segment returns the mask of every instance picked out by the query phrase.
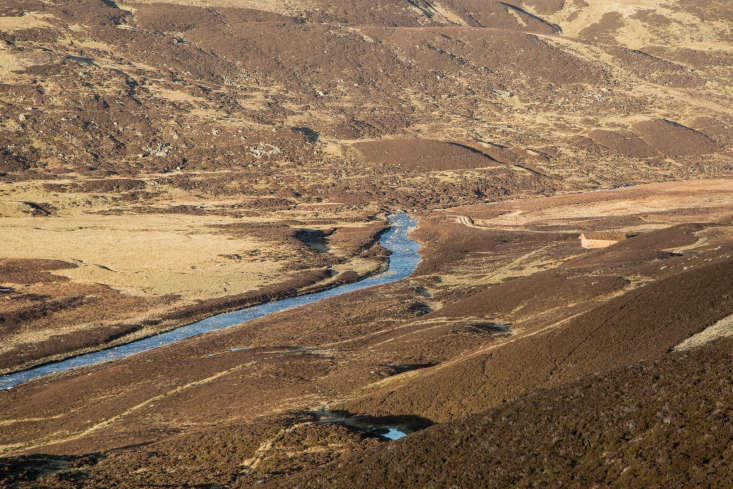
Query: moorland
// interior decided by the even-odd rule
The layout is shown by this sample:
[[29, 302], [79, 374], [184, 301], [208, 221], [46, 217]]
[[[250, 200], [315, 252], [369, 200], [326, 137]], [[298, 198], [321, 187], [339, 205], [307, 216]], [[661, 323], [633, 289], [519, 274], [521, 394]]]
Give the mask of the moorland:
[[[730, 487], [732, 379], [730, 375], [733, 298], [733, 7], [725, 0], [629, 0], [415, 1], [231, 0], [3, 0], [0, 11], [0, 375], [147, 338], [212, 315], [350, 283], [384, 272], [390, 257], [379, 241], [395, 211], [418, 219], [410, 238], [420, 244], [421, 263], [409, 278], [317, 302], [129, 357], [38, 379], [0, 392], [0, 484], [9, 487]], [[611, 247], [581, 247], [580, 235], [612, 239]], [[407, 437], [392, 441], [370, 426], [397, 429]]]

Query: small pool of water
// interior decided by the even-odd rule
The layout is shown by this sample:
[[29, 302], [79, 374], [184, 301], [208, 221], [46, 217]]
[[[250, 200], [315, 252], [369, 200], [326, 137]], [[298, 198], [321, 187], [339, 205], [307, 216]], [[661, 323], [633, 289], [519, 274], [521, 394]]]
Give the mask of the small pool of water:
[[407, 434], [399, 430], [389, 427], [388, 432], [382, 435], [385, 438], [392, 440], [396, 440], [401, 438], [405, 436], [407, 436]]
[[404, 437], [414, 432], [428, 427], [433, 424], [431, 420], [413, 415], [379, 416], [355, 415], [345, 411], [334, 411], [325, 409], [309, 412], [317, 423], [328, 424], [337, 424], [366, 433], [373, 436], [378, 436], [385, 439], [396, 440]]
[[195, 336], [261, 318], [273, 313], [317, 302], [335, 296], [375, 286], [394, 282], [407, 278], [416, 268], [420, 260], [419, 251], [420, 245], [408, 237], [409, 232], [415, 228], [417, 221], [403, 213], [388, 216], [392, 227], [379, 238], [379, 244], [391, 252], [388, 268], [385, 272], [367, 278], [363, 280], [310, 294], [292, 297], [226, 313], [219, 314], [160, 334], [115, 347], [40, 366], [0, 377], [0, 390], [8, 389], [36, 378], [77, 368], [97, 364], [122, 358], [183, 340]]

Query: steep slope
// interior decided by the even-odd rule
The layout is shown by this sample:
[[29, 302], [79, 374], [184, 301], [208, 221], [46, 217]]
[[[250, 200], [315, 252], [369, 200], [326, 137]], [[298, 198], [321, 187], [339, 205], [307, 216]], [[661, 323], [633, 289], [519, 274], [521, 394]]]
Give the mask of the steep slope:
[[679, 354], [669, 354], [655, 362], [645, 362], [599, 375], [587, 377], [562, 388], [537, 391], [507, 405], [472, 416], [466, 419], [437, 426], [369, 452], [266, 487], [331, 488], [341, 487], [392, 488], [454, 487], [471, 488], [577, 487], [670, 488], [697, 487], [726, 488], [733, 483], [729, 467], [733, 452], [733, 432], [730, 425], [733, 380], [730, 375], [732, 340], [721, 340], [706, 347]]
[[[653, 283], [624, 294], [560, 325], [537, 329], [534, 334], [503, 345], [476, 352], [468, 358], [458, 359], [402, 386], [390, 386], [367, 397], [344, 405], [348, 410], [375, 414], [392, 413], [412, 413], [436, 420], [457, 419], [536, 389], [565, 383], [577, 378], [644, 360], [660, 358], [685, 339], [733, 313], [733, 297], [730, 278], [733, 274], [733, 260], [729, 259]], [[495, 301], [501, 297], [501, 290], [492, 289], [490, 293], [480, 294], [440, 310], [447, 315], [461, 313], [481, 316], [480, 307], [495, 309]]]

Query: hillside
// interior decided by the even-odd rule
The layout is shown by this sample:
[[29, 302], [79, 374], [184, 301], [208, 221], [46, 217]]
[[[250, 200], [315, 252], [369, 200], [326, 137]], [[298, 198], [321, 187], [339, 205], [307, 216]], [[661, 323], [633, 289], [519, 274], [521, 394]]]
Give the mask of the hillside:
[[[359, 241], [336, 251], [337, 258], [326, 261], [292, 236], [309, 229], [327, 232], [370, 223], [387, 209], [424, 209], [678, 179], [731, 175], [731, 6], [726, 2], [554, 2], [396, 1], [332, 3], [315, 1], [253, 2], [179, 0], [171, 3], [97, 0], [9, 1], [0, 8], [2, 108], [0, 167], [2, 230], [13, 237], [5, 246], [6, 289], [20, 283], [31, 287], [5, 315], [5, 335], [28, 351], [29, 339], [15, 333], [19, 317], [44, 345], [21, 357], [3, 348], [0, 369], [8, 371], [170, 329], [189, 311], [222, 310], [272, 295], [299, 293], [326, 280], [331, 266], [372, 274], [382, 262], [358, 256], [369, 243], [368, 225]], [[234, 244], [230, 224], [248, 222], [247, 239]], [[139, 261], [142, 243], [151, 243], [156, 252]], [[60, 321], [68, 326], [52, 334], [48, 328]]]
[[463, 488], [598, 487], [640, 488], [729, 487], [733, 482], [729, 468], [733, 447], [733, 436], [730, 425], [732, 395], [729, 371], [733, 341], [726, 340], [655, 362], [646, 362], [582, 379], [561, 388], [537, 391], [504, 406], [477, 414], [460, 421], [441, 424], [399, 441], [374, 448], [363, 454], [284, 481], [259, 487], [336, 488], [343, 487], [386, 488], [459, 487]]
[[[480, 0], [260, 0], [2, 0], [0, 15], [0, 376], [53, 362], [146, 339], [211, 316], [355, 283], [384, 272], [395, 257], [381, 243], [393, 213], [405, 212], [418, 223], [407, 239], [418, 265], [408, 278], [328, 298], [123, 358], [50, 375], [0, 391], [0, 487], [595, 487], [726, 487], [730, 485], [729, 374], [733, 302], [733, 4], [724, 0]], [[594, 250], [583, 247], [579, 235], [611, 238]]]
[[[122, 359], [35, 380], [0, 393], [1, 447], [8, 477], [24, 466], [24, 482], [64, 486], [57, 478], [75, 474], [78, 486], [148, 487], [151, 483], [178, 486], [209, 484], [247, 487], [260, 481], [271, 481], [334, 461], [363, 460], [374, 446], [386, 443], [366, 427], [370, 425], [395, 427], [408, 433], [436, 423], [451, 422], [492, 409], [509, 409], [515, 400], [623, 369], [639, 362], [672, 362], [672, 351], [689, 340], [701, 345], [730, 334], [733, 233], [730, 180], [653, 184], [621, 190], [521, 200], [449, 209], [423, 215], [414, 237], [423, 243], [421, 264], [409, 279], [336, 297]], [[605, 249], [589, 250], [580, 247], [579, 230], [616, 229], [634, 237]], [[699, 396], [691, 395], [679, 409], [697, 409]], [[643, 407], [650, 401], [636, 392], [629, 399]]]

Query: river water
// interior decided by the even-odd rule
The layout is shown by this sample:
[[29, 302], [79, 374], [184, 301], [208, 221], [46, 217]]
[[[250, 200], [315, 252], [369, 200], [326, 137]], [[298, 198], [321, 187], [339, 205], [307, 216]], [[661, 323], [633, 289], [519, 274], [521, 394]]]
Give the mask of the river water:
[[39, 377], [114, 360], [150, 350], [195, 336], [261, 318], [269, 314], [317, 302], [328, 298], [374, 286], [395, 282], [408, 277], [416, 268], [420, 260], [419, 253], [419, 244], [408, 237], [409, 232], [416, 226], [416, 219], [409, 217], [405, 212], [388, 216], [392, 227], [380, 237], [379, 244], [391, 252], [389, 264], [387, 271], [364, 279], [358, 282], [343, 285], [319, 292], [266, 303], [257, 306], [216, 315], [157, 335], [144, 338], [124, 345], [82, 355], [0, 377], [0, 390], [5, 390]]

